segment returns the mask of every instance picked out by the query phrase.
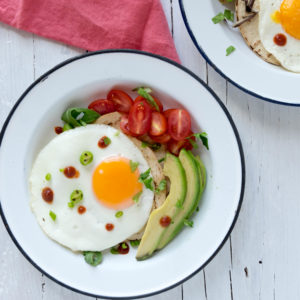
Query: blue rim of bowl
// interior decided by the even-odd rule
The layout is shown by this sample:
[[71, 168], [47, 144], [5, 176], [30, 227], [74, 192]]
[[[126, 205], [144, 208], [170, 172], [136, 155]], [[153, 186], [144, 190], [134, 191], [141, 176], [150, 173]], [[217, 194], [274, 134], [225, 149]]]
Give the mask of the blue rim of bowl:
[[39, 271], [50, 279], [64, 287], [81, 294], [97, 298], [110, 299], [134, 299], [152, 296], [164, 292], [177, 286], [189, 279], [200, 271], [216, 256], [227, 240], [231, 233], [236, 222], [242, 205], [245, 187], [245, 163], [242, 145], [239, 134], [232, 118], [225, 106], [214, 92], [208, 85], [192, 72], [188, 69], [177, 63], [165, 57], [142, 51], [127, 49], [108, 49], [110, 50], [105, 50], [86, 53], [66, 60], [49, 70], [31, 84], [21, 96], [11, 110], [6, 120], [3, 125], [0, 135], [0, 149], [2, 142], [7, 127], [14, 113], [19, 105], [30, 91], [38, 84], [46, 79], [51, 74], [64, 66], [73, 62], [90, 56], [115, 53], [128, 53], [147, 56], [155, 58], [173, 65], [188, 74], [199, 82], [213, 96], [217, 103], [221, 106], [231, 125], [233, 131], [235, 135], [239, 150], [242, 176], [240, 196], [238, 205], [231, 225], [226, 235], [221, 243], [215, 251], [204, 264], [188, 276], [172, 285], [151, 293], [129, 296], [131, 297], [111, 297], [93, 294], [79, 290], [60, 281], [49, 274], [37, 265], [23, 249], [14, 236], [5, 217], [0, 200], [0, 213], [4, 224], [11, 238], [19, 250], [30, 263]]
[[232, 84], [246, 93], [259, 99], [276, 104], [288, 106], [300, 106], [300, 104], [283, 102], [283, 101], [276, 100], [262, 96], [240, 85], [227, 76], [213, 63], [205, 52], [198, 43], [189, 24], [187, 16], [185, 11], [184, 4], [183, 5], [184, 0], [179, 0], [179, 4], [181, 12], [184, 22], [186, 28], [195, 46], [200, 53], [203, 57], [215, 71]]

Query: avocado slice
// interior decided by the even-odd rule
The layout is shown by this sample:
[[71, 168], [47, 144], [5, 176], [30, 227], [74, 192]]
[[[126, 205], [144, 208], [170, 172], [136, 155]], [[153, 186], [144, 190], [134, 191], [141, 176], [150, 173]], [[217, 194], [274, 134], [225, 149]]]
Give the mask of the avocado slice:
[[184, 226], [184, 221], [190, 217], [196, 208], [198, 204], [200, 198], [199, 196], [202, 190], [202, 182], [199, 177], [200, 173], [195, 159], [192, 153], [182, 149], [179, 154], [179, 158], [182, 164], [186, 174], [187, 179], [187, 191], [185, 200], [181, 209], [177, 216], [173, 219], [174, 223], [170, 225], [164, 233], [162, 238], [158, 246], [158, 249], [161, 249], [167, 245], [181, 230]]
[[179, 159], [175, 156], [168, 153], [165, 160], [164, 167], [163, 171], [165, 176], [169, 178], [171, 183], [170, 187], [170, 191], [163, 205], [151, 213], [144, 233], [140, 244], [137, 251], [136, 260], [143, 260], [149, 258], [157, 248], [159, 244], [164, 232], [169, 228], [160, 226], [160, 219], [165, 216], [169, 216], [172, 221], [177, 214], [178, 214], [181, 209], [178, 203], [183, 204], [186, 196], [187, 185], [185, 171]]
[[198, 166], [198, 168], [200, 168], [201, 175], [202, 189], [202, 194], [204, 190], [206, 185], [206, 169], [202, 161], [199, 156], [196, 156], [195, 159]]

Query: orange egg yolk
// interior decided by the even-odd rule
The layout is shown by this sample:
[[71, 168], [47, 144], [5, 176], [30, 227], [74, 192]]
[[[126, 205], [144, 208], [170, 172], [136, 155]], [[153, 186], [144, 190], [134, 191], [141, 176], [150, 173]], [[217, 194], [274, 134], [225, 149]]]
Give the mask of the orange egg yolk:
[[276, 11], [273, 13], [271, 17], [274, 22], [279, 23], [281, 24], [285, 31], [287, 33], [297, 39], [300, 39], [300, 0], [283, 0], [281, 5], [280, 7], [280, 11]]
[[107, 207], [114, 209], [123, 209], [128, 207], [134, 204], [132, 198], [142, 190], [142, 183], [138, 182], [139, 174], [138, 167], [133, 173], [130, 167], [130, 160], [119, 156], [109, 158], [101, 162], [96, 168], [93, 174], [92, 180], [92, 184], [94, 192], [97, 198], [101, 203]]

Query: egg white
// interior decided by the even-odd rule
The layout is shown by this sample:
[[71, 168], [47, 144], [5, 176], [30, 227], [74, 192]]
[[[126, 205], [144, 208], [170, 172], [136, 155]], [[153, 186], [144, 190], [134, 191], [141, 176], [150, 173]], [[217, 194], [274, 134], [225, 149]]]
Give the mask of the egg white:
[[[259, 32], [260, 38], [263, 44], [267, 51], [274, 55], [284, 68], [294, 72], [300, 72], [300, 40], [297, 39], [286, 33], [281, 24], [277, 24], [271, 19], [271, 15], [277, 10], [280, 10], [280, 6], [283, 0], [260, 0], [259, 23]], [[275, 44], [273, 40], [274, 36], [279, 33], [284, 34], [287, 38], [287, 42], [285, 46], [279, 46]]]
[[[97, 165], [106, 158], [113, 156], [121, 156], [138, 163], [140, 174], [150, 168], [139, 149], [122, 133], [117, 136], [117, 130], [109, 126], [95, 124], [69, 130], [57, 136], [46, 145], [38, 155], [34, 163], [29, 180], [31, 193], [31, 208], [44, 232], [52, 239], [74, 251], [100, 251], [113, 246], [125, 240], [133, 234], [139, 231], [146, 223], [152, 208], [154, 193], [144, 187], [138, 203], [128, 208], [123, 210], [123, 215], [120, 219], [115, 217], [116, 210], [105, 207], [96, 199], [92, 187], [92, 174]], [[81, 189], [84, 195], [83, 200], [80, 204], [86, 207], [86, 212], [82, 214], [77, 213], [77, 207], [69, 208], [70, 195], [74, 189]], [[94, 154], [93, 162], [87, 166], [83, 166], [78, 159], [83, 151], [90, 151]], [[54, 192], [54, 199], [51, 205], [47, 203], [41, 197], [42, 189], [48, 185]], [[68, 178], [59, 170], [68, 166], [74, 166], [80, 173], [79, 178]], [[102, 149], [98, 147], [98, 141], [103, 135], [111, 138], [111, 144], [106, 148]], [[108, 223], [113, 223], [115, 228], [111, 231], [107, 231], [104, 226]], [[56, 215], [56, 221], [52, 220], [49, 215], [51, 209]], [[51, 180], [47, 182], [45, 178], [46, 173], [51, 173]]]

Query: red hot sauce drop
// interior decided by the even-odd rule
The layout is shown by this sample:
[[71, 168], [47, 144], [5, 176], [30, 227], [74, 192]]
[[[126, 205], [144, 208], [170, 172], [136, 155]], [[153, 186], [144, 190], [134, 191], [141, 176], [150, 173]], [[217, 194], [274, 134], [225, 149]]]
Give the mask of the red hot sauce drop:
[[54, 128], [56, 134], [61, 134], [63, 132], [63, 128], [59, 126], [58, 126]]
[[69, 167], [65, 167], [63, 172], [66, 177], [69, 178], [78, 178], [79, 176], [79, 171], [75, 168], [72, 166], [67, 166]]
[[277, 33], [274, 37], [274, 39], [273, 39], [275, 44], [279, 46], [283, 46], [286, 45], [287, 41], [287, 39], [285, 35], [280, 33], [278, 35]]
[[114, 225], [110, 223], [107, 223], [105, 227], [107, 231], [112, 231], [114, 229]]
[[165, 216], [161, 217], [160, 221], [160, 225], [163, 227], [167, 227], [169, 226], [171, 222], [171, 218], [168, 216]]
[[54, 194], [51, 188], [47, 187], [45, 187], [42, 191], [42, 196], [43, 200], [49, 204], [51, 204], [53, 202]]
[[84, 214], [86, 211], [86, 207], [82, 206], [79, 206], [78, 209], [78, 213], [80, 214]]
[[109, 145], [110, 141], [106, 136], [103, 136], [98, 142], [98, 146], [101, 148], [105, 148]]

